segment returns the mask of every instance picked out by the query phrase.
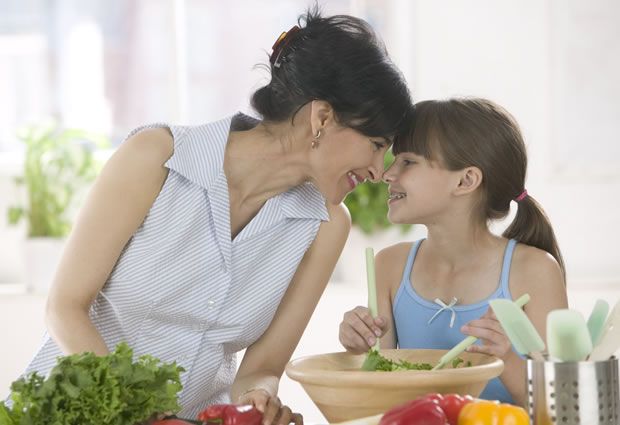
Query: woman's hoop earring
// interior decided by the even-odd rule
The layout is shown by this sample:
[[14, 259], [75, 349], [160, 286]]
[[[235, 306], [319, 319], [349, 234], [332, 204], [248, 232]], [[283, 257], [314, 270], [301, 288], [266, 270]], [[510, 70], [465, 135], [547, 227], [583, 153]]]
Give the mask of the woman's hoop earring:
[[314, 137], [311, 145], [312, 149], [314, 149], [318, 148], [319, 144], [319, 139], [321, 135], [321, 130], [318, 130], [317, 134]]

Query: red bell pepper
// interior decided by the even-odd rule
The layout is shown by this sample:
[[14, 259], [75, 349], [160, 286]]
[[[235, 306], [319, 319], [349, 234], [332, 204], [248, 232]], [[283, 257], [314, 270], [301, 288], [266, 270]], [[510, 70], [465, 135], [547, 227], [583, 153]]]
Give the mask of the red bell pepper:
[[210, 406], [198, 414], [198, 419], [204, 421], [205, 424], [234, 425], [260, 425], [262, 421], [262, 413], [254, 407], [250, 405], [219, 404]]
[[417, 399], [400, 406], [395, 407], [384, 414], [378, 425], [447, 425], [447, 421], [446, 416], [439, 404], [436, 400], [421, 399]]
[[427, 394], [423, 399], [437, 401], [447, 417], [447, 421], [449, 425], [457, 425], [460, 411], [465, 405], [475, 401], [469, 394], [464, 396], [457, 394], [447, 394], [443, 395], [438, 393]]

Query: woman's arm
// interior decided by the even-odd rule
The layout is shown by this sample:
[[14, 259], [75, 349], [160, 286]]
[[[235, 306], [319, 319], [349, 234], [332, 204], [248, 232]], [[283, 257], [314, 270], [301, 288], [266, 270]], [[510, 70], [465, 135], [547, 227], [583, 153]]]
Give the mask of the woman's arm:
[[304, 256], [281, 302], [269, 327], [261, 337], [247, 349], [238, 371], [231, 390], [233, 403], [249, 389], [262, 389], [272, 396], [277, 394], [279, 380], [298, 343], [307, 324], [326, 286], [346, 241], [351, 226], [350, 217], [344, 205], [329, 206], [330, 221], [322, 223], [314, 241]]
[[74, 225], [53, 280], [46, 306], [46, 325], [51, 336], [65, 354], [89, 351], [102, 355], [108, 353], [108, 348], [90, 319], [88, 313], [92, 302], [105, 283], [126, 243], [143, 221], [159, 192], [167, 176], [167, 170], [163, 165], [173, 152], [172, 137], [165, 128], [142, 131], [125, 141], [109, 160], [91, 189]]

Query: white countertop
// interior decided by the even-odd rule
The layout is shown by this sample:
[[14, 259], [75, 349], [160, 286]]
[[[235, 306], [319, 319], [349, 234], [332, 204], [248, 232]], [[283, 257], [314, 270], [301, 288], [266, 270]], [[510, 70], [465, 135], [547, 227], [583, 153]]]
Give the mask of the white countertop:
[[[41, 295], [26, 294], [21, 291], [21, 286], [15, 285], [11, 288], [0, 285], [0, 338], [3, 342], [0, 351], [0, 359], [3, 366], [0, 370], [0, 399], [4, 399], [8, 393], [10, 384], [23, 370], [40, 344], [44, 329], [44, 313], [45, 297]], [[338, 325], [345, 310], [366, 303], [366, 286], [346, 283], [332, 282], [328, 287], [315, 312], [302, 339], [293, 356], [295, 358], [307, 355], [328, 352], [343, 351], [338, 341]], [[284, 376], [280, 386], [280, 396], [282, 401], [303, 414], [306, 423], [326, 423], [325, 419], [303, 390], [300, 385]], [[613, 304], [620, 296], [620, 287], [590, 291], [586, 289], [570, 289], [569, 294], [570, 305], [587, 315], [597, 299], [602, 298]]]

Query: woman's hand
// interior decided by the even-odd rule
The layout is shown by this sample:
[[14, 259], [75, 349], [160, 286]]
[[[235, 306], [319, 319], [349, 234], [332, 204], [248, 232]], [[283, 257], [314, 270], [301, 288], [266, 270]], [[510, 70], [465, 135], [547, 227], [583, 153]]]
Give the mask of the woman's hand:
[[298, 425], [303, 425], [303, 418], [301, 414], [297, 413], [293, 413], [289, 407], [282, 404], [278, 397], [272, 396], [264, 389], [257, 389], [247, 392], [240, 396], [237, 402], [239, 404], [245, 404], [252, 405], [263, 413], [263, 425], [287, 425], [291, 423]]
[[475, 344], [470, 346], [467, 350], [469, 352], [475, 352], [487, 354], [500, 358], [504, 358], [512, 351], [512, 345], [505, 333], [502, 327], [491, 308], [490, 307], [480, 319], [472, 320], [462, 327], [461, 330], [464, 334], [477, 337], [482, 341], [481, 345]]
[[375, 345], [377, 339], [383, 336], [389, 328], [387, 320], [381, 316], [373, 318], [368, 308], [360, 306], [358, 306], [351, 310], [345, 313], [339, 328], [339, 339], [344, 348], [348, 351], [354, 354], [361, 354], [367, 352], [371, 347]]

